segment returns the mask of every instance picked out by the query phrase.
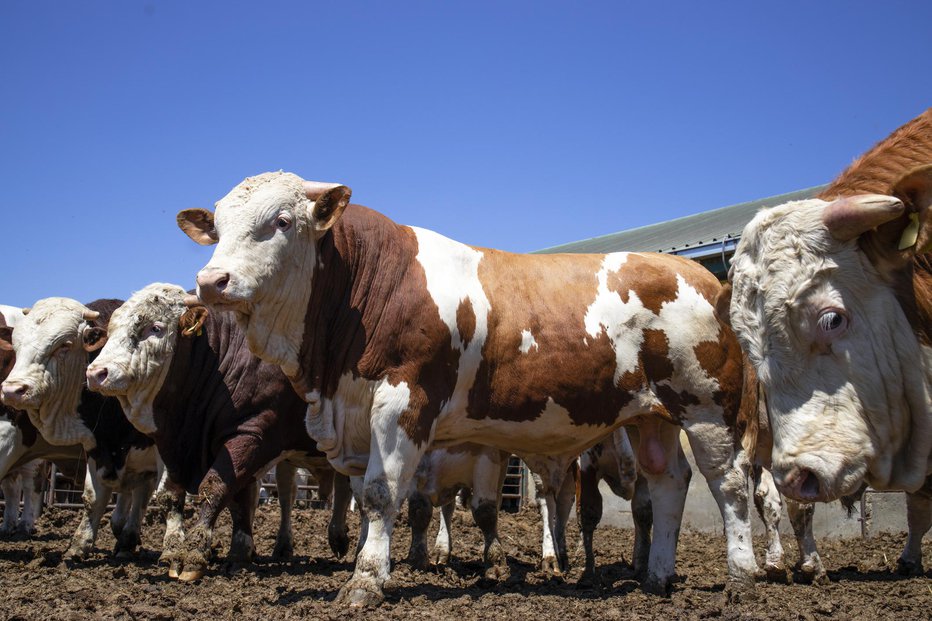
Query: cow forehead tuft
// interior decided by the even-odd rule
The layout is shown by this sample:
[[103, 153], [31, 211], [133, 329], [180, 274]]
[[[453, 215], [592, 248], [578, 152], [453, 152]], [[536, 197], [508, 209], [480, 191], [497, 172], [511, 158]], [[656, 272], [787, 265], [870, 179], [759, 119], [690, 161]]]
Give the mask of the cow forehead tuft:
[[280, 190], [294, 195], [297, 199], [303, 196], [303, 182], [302, 178], [292, 173], [279, 171], [263, 173], [246, 179], [236, 186], [222, 199], [218, 201], [217, 206], [228, 204], [245, 204], [258, 192], [262, 190]]
[[115, 326], [120, 325], [127, 321], [139, 321], [152, 318], [162, 318], [166, 317], [179, 307], [183, 305], [186, 292], [181, 286], [165, 283], [153, 283], [136, 292], [119, 308], [115, 311], [111, 323]]

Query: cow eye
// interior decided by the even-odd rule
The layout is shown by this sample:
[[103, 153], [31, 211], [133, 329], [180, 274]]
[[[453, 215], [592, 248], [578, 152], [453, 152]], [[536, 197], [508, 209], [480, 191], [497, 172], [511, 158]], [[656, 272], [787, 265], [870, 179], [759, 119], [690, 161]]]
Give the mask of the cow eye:
[[147, 327], [144, 331], [142, 337], [143, 340], [151, 336], [160, 337], [164, 335], [165, 329], [164, 324], [157, 322]]
[[828, 338], [835, 338], [844, 332], [848, 324], [848, 319], [844, 313], [835, 309], [828, 309], [821, 312], [817, 320], [818, 332], [818, 336], [823, 339]]
[[275, 225], [277, 229], [282, 231], [286, 231], [290, 228], [292, 223], [290, 218], [284, 215], [280, 215], [276, 220]]
[[73, 345], [73, 342], [69, 340], [64, 342], [55, 350], [54, 355], [61, 356], [67, 354], [71, 349]]

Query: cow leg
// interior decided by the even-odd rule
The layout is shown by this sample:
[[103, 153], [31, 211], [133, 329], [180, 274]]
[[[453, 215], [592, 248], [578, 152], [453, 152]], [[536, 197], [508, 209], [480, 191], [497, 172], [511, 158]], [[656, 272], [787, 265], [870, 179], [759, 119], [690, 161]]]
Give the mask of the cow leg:
[[556, 513], [556, 501], [554, 495], [550, 490], [545, 488], [541, 477], [535, 473], [531, 474], [537, 488], [536, 499], [541, 517], [542, 529], [542, 554], [540, 567], [543, 572], [555, 575], [560, 575], [556, 554], [553, 536], [553, 532]]
[[490, 454], [482, 454], [474, 465], [472, 495], [470, 504], [474, 521], [483, 534], [484, 540], [483, 562], [487, 565], [485, 578], [499, 580], [507, 579], [510, 574], [505, 553], [500, 541], [497, 530], [497, 521], [501, 504], [502, 489], [507, 471], [508, 453], [497, 453], [497, 459]]
[[227, 562], [238, 563], [247, 563], [252, 561], [255, 554], [253, 531], [253, 524], [259, 496], [259, 483], [257, 481], [242, 488], [233, 498], [229, 506], [232, 524], [232, 539], [227, 558]]
[[2, 490], [5, 503], [3, 517], [3, 522], [0, 526], [0, 535], [6, 537], [11, 536], [16, 533], [17, 527], [19, 522], [20, 504], [20, 499], [22, 484], [22, 476], [18, 470], [8, 474], [0, 482], [0, 490]]
[[132, 493], [124, 493], [122, 492], [117, 494], [116, 502], [110, 516], [110, 527], [114, 537], [118, 539], [123, 530], [129, 515], [133, 501]]
[[635, 534], [634, 538], [633, 567], [636, 575], [641, 578], [645, 577], [647, 573], [651, 546], [651, 534], [653, 518], [650, 492], [647, 481], [643, 476], [639, 476], [635, 482], [632, 503], [632, 514]]
[[907, 509], [908, 535], [906, 545], [897, 563], [897, 572], [906, 575], [922, 575], [924, 571], [922, 561], [922, 552], [921, 545], [922, 539], [932, 526], [932, 498], [915, 494], [907, 494]]
[[764, 571], [769, 579], [785, 583], [789, 579], [784, 558], [784, 552], [779, 533], [779, 525], [782, 513], [782, 504], [780, 495], [775, 486], [771, 473], [759, 465], [754, 465], [752, 469], [755, 506], [765, 527], [767, 538], [767, 548], [765, 559]]
[[275, 466], [280, 513], [280, 523], [272, 555], [274, 559], [285, 560], [290, 559], [294, 554], [292, 515], [294, 500], [297, 494], [296, 473], [296, 467], [288, 462], [282, 461]]
[[657, 593], [668, 593], [675, 573], [676, 548], [691, 471], [679, 443], [679, 428], [654, 418], [639, 424], [636, 432], [638, 447], [638, 461], [647, 484], [652, 505], [653, 535], [649, 553], [647, 577], [642, 585], [646, 591]]
[[556, 507], [557, 513], [554, 528], [554, 539], [560, 570], [564, 575], [569, 571], [569, 562], [566, 541], [566, 527], [575, 502], [575, 470], [577, 466], [574, 459], [565, 475], [556, 497]]
[[332, 508], [335, 478], [337, 474], [333, 469], [329, 468], [314, 470], [314, 475], [318, 485], [318, 498], [326, 508]]
[[828, 584], [829, 580], [817, 550], [812, 528], [812, 524], [815, 507], [812, 503], [800, 503], [788, 498], [786, 500], [787, 510], [797, 542], [800, 556], [797, 568], [803, 580], [813, 582], [817, 584]]
[[335, 556], [340, 559], [346, 556], [349, 548], [349, 538], [346, 518], [352, 495], [349, 478], [345, 475], [334, 471], [333, 481], [332, 512], [328, 528], [328, 543]]
[[147, 477], [134, 488], [131, 493], [132, 503], [123, 528], [117, 539], [114, 554], [117, 558], [127, 558], [133, 556], [137, 547], [141, 544], [140, 529], [150, 500], [156, 487], [156, 481], [154, 477]]
[[29, 477], [23, 483], [23, 507], [18, 528], [26, 537], [34, 535], [36, 531], [35, 524], [43, 509], [42, 494], [51, 469], [50, 461], [38, 460], [30, 470]]
[[578, 507], [578, 513], [582, 540], [585, 556], [585, 568], [579, 583], [584, 586], [597, 585], [599, 581], [596, 571], [593, 544], [593, 538], [594, 532], [601, 520], [603, 509], [603, 499], [598, 488], [599, 478], [599, 471], [597, 461], [587, 452], [580, 456]]
[[[729, 597], [741, 592], [753, 590], [758, 568], [753, 551], [749, 510], [748, 483], [750, 464], [743, 450], [735, 451], [732, 433], [721, 421], [707, 422], [689, 421], [684, 426], [698, 467], [705, 479], [722, 515], [727, 545]], [[656, 513], [657, 499], [652, 493], [652, 500]]]
[[112, 492], [110, 488], [106, 486], [98, 472], [95, 460], [89, 457], [82, 499], [84, 508], [84, 514], [73, 536], [69, 547], [64, 556], [65, 560], [82, 561], [93, 548], [96, 538], [100, 521], [105, 511]]
[[185, 551], [182, 570], [178, 579], [186, 582], [199, 580], [206, 570], [212, 547], [214, 526], [220, 513], [230, 502], [230, 488], [220, 475], [213, 467], [204, 478], [199, 487], [198, 492], [200, 503], [198, 507], [198, 518], [196, 524], [187, 534], [185, 540]]
[[354, 574], [337, 595], [337, 601], [354, 607], [380, 603], [384, 599], [383, 586], [390, 574], [390, 543], [395, 520], [400, 509], [400, 504], [408, 495], [415, 470], [425, 449], [416, 445], [409, 439], [395, 416], [376, 405], [373, 409], [370, 454], [364, 482], [362, 502], [369, 524], [365, 543], [357, 556]]
[[355, 555], [358, 557], [368, 537], [369, 523], [362, 500], [365, 483], [365, 477], [351, 476], [349, 478], [352, 492], [351, 507], [354, 505], [359, 510], [360, 516], [360, 531], [355, 552]]
[[448, 563], [450, 558], [452, 549], [451, 530], [452, 517], [455, 510], [455, 498], [443, 504], [440, 508], [440, 522], [437, 536], [432, 555], [432, 561], [438, 565], [443, 565]]
[[430, 497], [416, 490], [411, 492], [408, 498], [408, 519], [411, 532], [411, 541], [407, 561], [413, 568], [420, 570], [426, 570], [429, 564], [427, 538], [427, 534], [432, 518], [433, 508]]
[[184, 488], [169, 479], [165, 472], [156, 501], [158, 506], [165, 516], [166, 529], [163, 541], [163, 551], [158, 561], [169, 563], [168, 578], [177, 579], [180, 575], [185, 555], [184, 544], [185, 539], [183, 523], [184, 518], [183, 514], [186, 495]]

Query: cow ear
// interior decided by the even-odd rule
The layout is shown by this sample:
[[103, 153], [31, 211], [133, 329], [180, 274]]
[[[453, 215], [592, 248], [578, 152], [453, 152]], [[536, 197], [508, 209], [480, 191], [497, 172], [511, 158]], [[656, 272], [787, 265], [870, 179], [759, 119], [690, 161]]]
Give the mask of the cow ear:
[[177, 215], [177, 224], [185, 234], [189, 236], [192, 240], [201, 245], [209, 245], [216, 244], [219, 240], [214, 224], [214, 214], [207, 210], [198, 208], [194, 208], [180, 211]]
[[726, 326], [731, 327], [730, 316], [730, 309], [732, 294], [732, 286], [730, 282], [726, 282], [716, 296], [714, 303], [714, 311], [715, 315], [720, 322]]
[[83, 347], [86, 352], [93, 352], [102, 348], [107, 343], [107, 332], [105, 328], [90, 325], [84, 328], [82, 335]]
[[0, 326], [0, 350], [7, 351], [13, 351], [12, 338], [12, 334], [13, 328], [9, 326]]
[[330, 229], [342, 214], [349, 202], [352, 192], [348, 186], [338, 185], [325, 191], [318, 196], [314, 202], [311, 215], [312, 222], [315, 230], [322, 233]]
[[203, 306], [195, 306], [187, 309], [179, 319], [179, 326], [182, 336], [187, 337], [200, 336], [202, 327], [208, 316], [209, 312], [207, 308]]
[[860, 246], [880, 272], [889, 277], [894, 272], [910, 265], [915, 255], [932, 251], [932, 164], [911, 170], [894, 184], [891, 194], [901, 201], [905, 208], [900, 216], [879, 226], [863, 235], [859, 241]]

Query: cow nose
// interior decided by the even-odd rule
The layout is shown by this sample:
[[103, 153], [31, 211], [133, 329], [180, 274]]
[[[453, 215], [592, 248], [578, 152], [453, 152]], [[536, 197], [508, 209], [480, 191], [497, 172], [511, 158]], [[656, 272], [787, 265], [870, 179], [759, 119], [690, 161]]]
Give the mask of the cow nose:
[[223, 293], [229, 283], [230, 277], [229, 273], [224, 271], [213, 269], [199, 271], [196, 280], [199, 297], [205, 302], [209, 304], [217, 301], [222, 298]]
[[103, 367], [99, 368], [89, 367], [86, 372], [89, 388], [99, 388], [107, 379], [109, 372], [107, 367]]
[[27, 392], [28, 388], [25, 383], [13, 381], [14, 382], [9, 381], [2, 383], [2, 390], [0, 390], [0, 397], [5, 404], [15, 406], [22, 402]]

